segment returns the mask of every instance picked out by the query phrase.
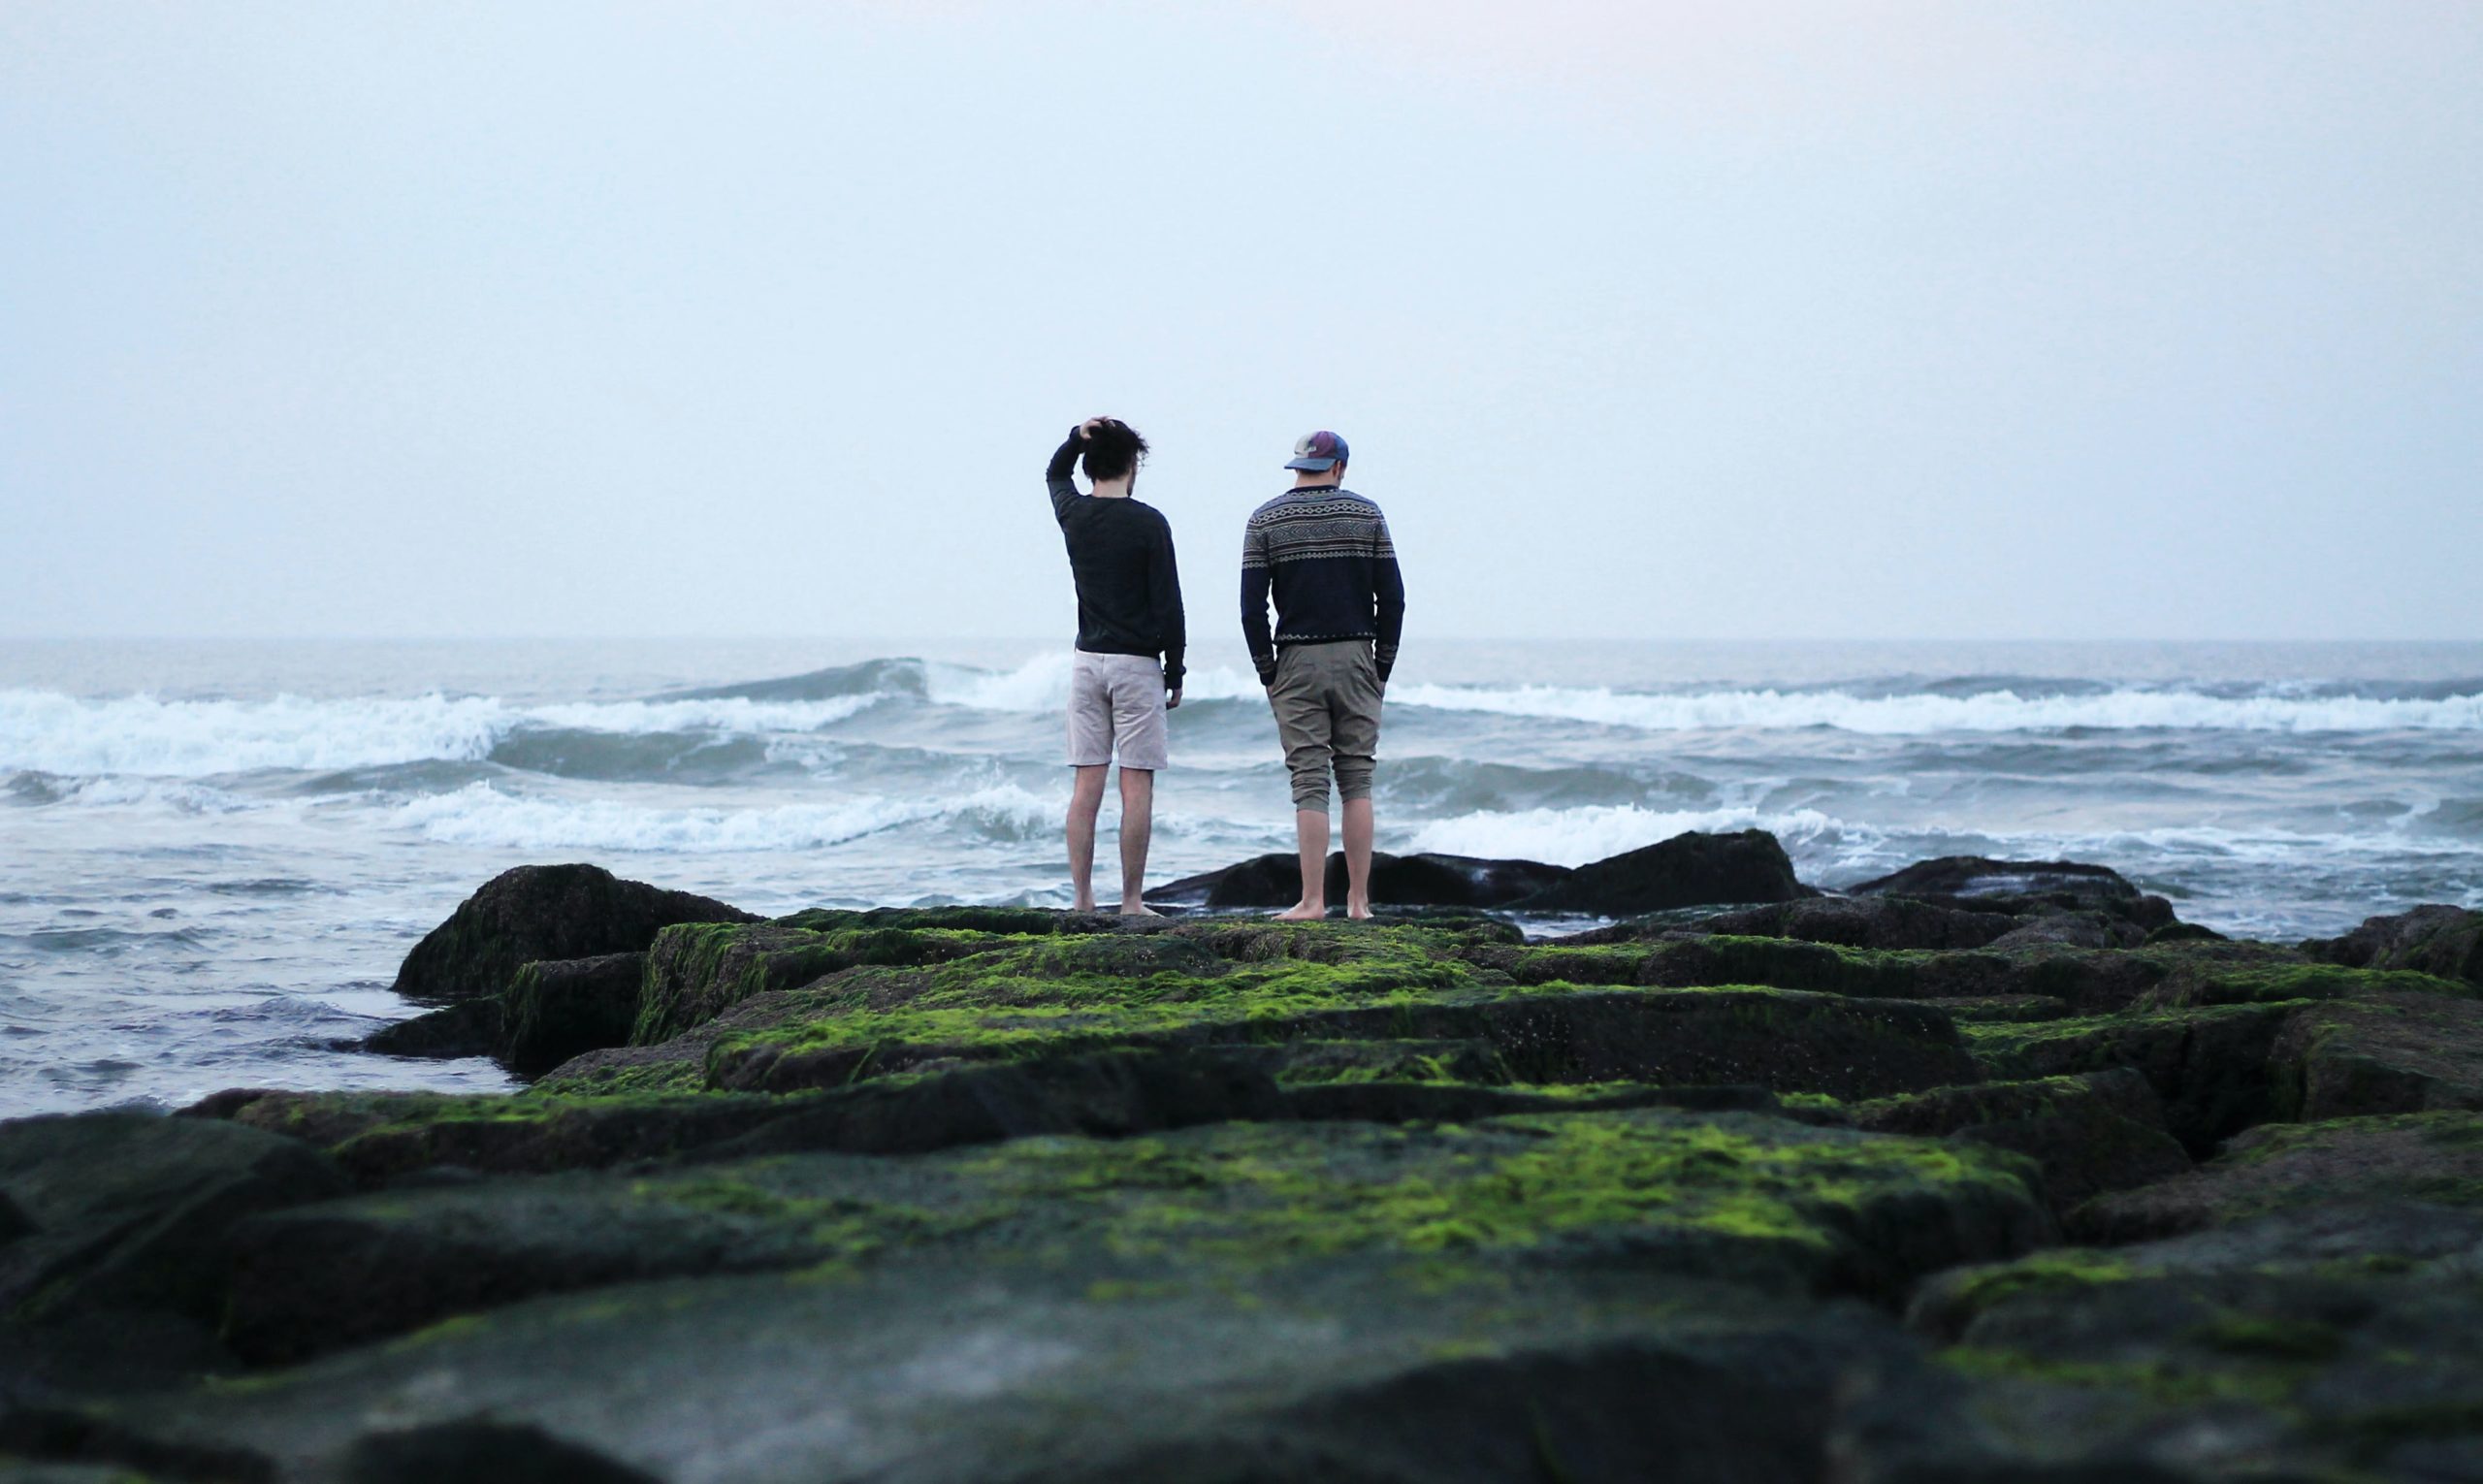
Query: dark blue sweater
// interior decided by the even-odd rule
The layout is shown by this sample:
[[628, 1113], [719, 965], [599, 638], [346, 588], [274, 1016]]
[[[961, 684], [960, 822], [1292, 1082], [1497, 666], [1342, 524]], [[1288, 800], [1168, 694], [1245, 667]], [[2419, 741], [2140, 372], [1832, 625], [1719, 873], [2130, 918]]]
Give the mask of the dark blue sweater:
[[[1262, 505], [1250, 516], [1245, 529], [1241, 596], [1244, 633], [1263, 685], [1274, 680], [1278, 645], [1356, 639], [1373, 640], [1379, 676], [1384, 682], [1395, 665], [1405, 602], [1402, 577], [1385, 519], [1374, 501], [1331, 485], [1299, 488]], [[1267, 610], [1273, 595], [1277, 620], [1272, 634]]]

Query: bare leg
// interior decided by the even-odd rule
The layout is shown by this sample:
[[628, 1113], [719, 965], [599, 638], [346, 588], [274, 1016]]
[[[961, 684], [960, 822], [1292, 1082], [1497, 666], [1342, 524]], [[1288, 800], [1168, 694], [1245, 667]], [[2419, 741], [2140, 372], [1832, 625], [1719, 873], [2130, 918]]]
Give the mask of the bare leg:
[[1090, 913], [1096, 909], [1091, 882], [1097, 822], [1106, 784], [1107, 765], [1076, 766], [1067, 823], [1067, 839], [1074, 892], [1074, 911]]
[[1122, 889], [1119, 912], [1124, 916], [1157, 916], [1143, 900], [1144, 880], [1151, 834], [1152, 770], [1120, 767], [1119, 782], [1122, 807], [1118, 832], [1122, 876]]
[[1325, 872], [1329, 839], [1329, 819], [1325, 811], [1297, 810], [1296, 818], [1299, 857], [1303, 890], [1301, 899], [1295, 907], [1277, 915], [1279, 920], [1301, 920], [1324, 919], [1327, 909], [1325, 897]]
[[1342, 801], [1341, 834], [1348, 877], [1347, 917], [1354, 919], [1366, 919], [1371, 917], [1369, 886], [1374, 832], [1373, 802], [1368, 797]]

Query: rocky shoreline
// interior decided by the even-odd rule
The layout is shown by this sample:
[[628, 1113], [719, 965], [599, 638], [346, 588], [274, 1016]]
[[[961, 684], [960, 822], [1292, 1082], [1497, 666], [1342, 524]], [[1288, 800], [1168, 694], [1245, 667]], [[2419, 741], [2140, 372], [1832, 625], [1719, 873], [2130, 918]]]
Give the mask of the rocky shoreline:
[[[398, 990], [436, 1008], [373, 1039], [396, 1054], [492, 1055], [531, 1083], [502, 1097], [234, 1089], [169, 1117], [114, 1112], [0, 1125], [0, 1480], [1834, 1480], [2483, 1479], [2483, 914], [2436, 906], [2298, 946], [2225, 941], [2101, 865], [1933, 860], [1835, 895], [1800, 884], [1772, 837], [1689, 835], [1573, 871], [1529, 862], [1390, 856], [1374, 878], [1381, 921], [1281, 924], [1232, 914], [1289, 901], [1286, 859], [1252, 861], [1153, 894], [1184, 915], [1139, 920], [1008, 908], [805, 912], [771, 920], [582, 866], [520, 867], [488, 884], [407, 956]], [[1618, 919], [1548, 939], [1519, 921]]]

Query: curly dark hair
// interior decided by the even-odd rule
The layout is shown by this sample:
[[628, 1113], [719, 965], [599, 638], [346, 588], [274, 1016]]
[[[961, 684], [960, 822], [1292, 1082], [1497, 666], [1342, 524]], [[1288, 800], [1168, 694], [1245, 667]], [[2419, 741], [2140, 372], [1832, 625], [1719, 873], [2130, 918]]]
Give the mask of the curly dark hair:
[[1087, 436], [1082, 455], [1084, 472], [1091, 481], [1113, 480], [1130, 474], [1149, 452], [1148, 444], [1137, 431], [1116, 419], [1106, 419], [1099, 423]]

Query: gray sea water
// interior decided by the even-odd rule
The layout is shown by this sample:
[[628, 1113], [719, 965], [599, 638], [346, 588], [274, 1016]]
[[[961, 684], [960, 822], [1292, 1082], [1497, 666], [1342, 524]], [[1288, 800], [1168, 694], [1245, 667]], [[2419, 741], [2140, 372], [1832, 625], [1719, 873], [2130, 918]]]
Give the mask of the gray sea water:
[[[0, 1115], [136, 1102], [177, 1105], [228, 1085], [496, 1088], [507, 1082], [489, 1063], [401, 1061], [334, 1048], [410, 1010], [385, 988], [407, 947], [488, 876], [516, 863], [583, 859], [772, 914], [811, 905], [1067, 901], [1059, 846], [1065, 645], [854, 642], [136, 643], [0, 641]], [[2429, 900], [2483, 906], [2483, 645], [1443, 644], [1415, 640], [1391, 691], [1380, 783], [1381, 847], [1584, 862], [1692, 828], [1766, 827], [1782, 837], [1808, 881], [1844, 886], [1924, 856], [1961, 853], [2102, 860], [2176, 899], [2184, 917], [2241, 936], [2296, 939]], [[1268, 714], [1239, 651], [1202, 653], [1173, 729], [1177, 767], [1160, 783], [1155, 880], [1290, 845], [1290, 809]]]

